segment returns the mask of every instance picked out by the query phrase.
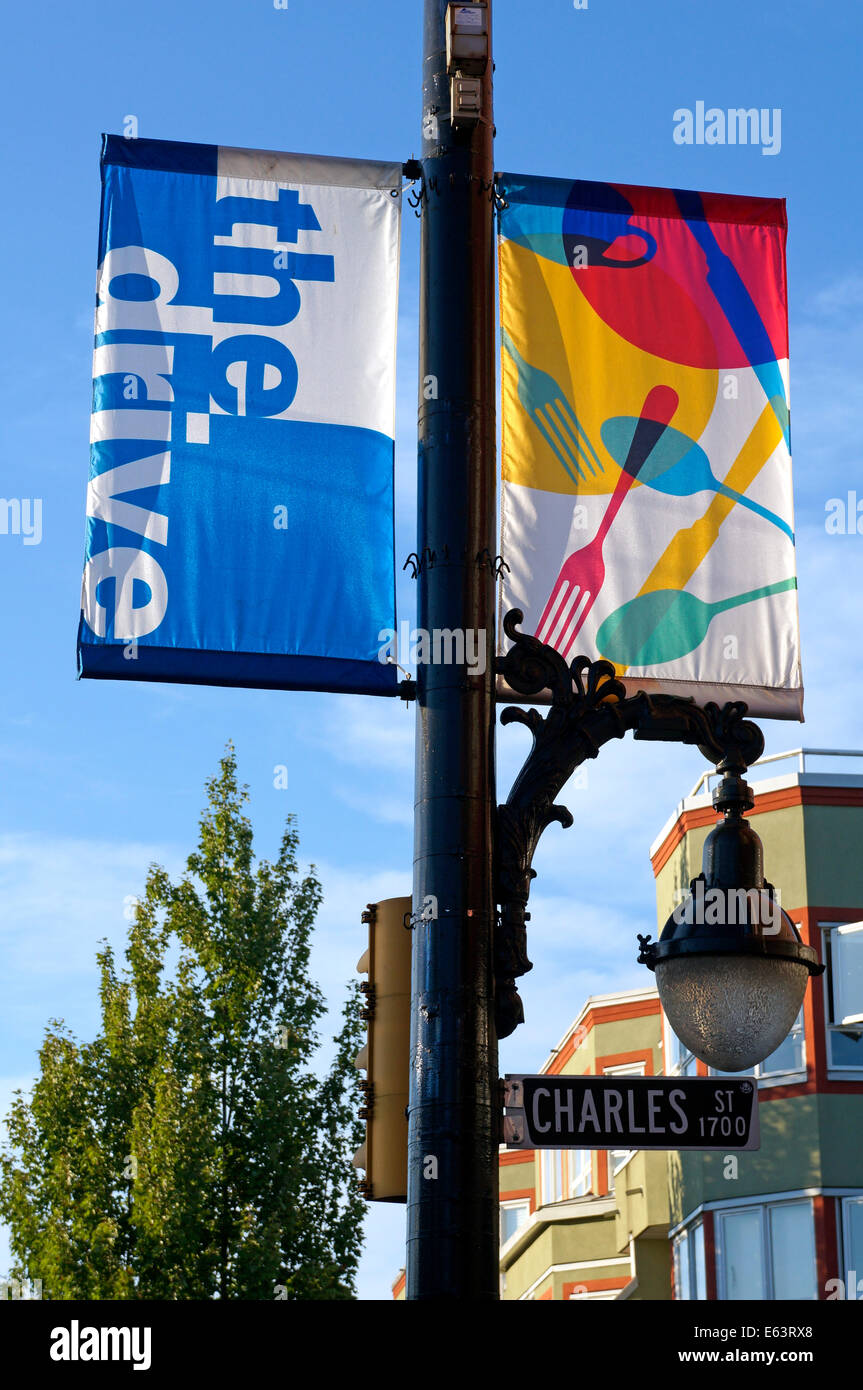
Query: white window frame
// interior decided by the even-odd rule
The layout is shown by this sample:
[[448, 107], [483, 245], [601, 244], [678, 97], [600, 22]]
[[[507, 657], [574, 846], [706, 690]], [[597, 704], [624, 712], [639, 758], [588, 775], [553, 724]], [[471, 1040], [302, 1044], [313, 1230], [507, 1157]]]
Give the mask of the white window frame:
[[[542, 1205], [553, 1205], [565, 1200], [568, 1188], [568, 1175], [565, 1150], [549, 1149], [542, 1149], [540, 1161], [540, 1185], [542, 1201]], [[560, 1193], [548, 1193], [546, 1174], [547, 1164], [557, 1164], [560, 1175]]]
[[[697, 1076], [697, 1060], [692, 1052], [684, 1050], [684, 1045], [674, 1032], [663, 1010], [662, 1016], [663, 1026], [663, 1056], [666, 1076]], [[682, 1058], [670, 1068], [667, 1061], [673, 1052], [670, 1044], [673, 1040], [684, 1052]], [[693, 1070], [685, 1072], [681, 1069], [691, 1061], [696, 1064]]]
[[802, 1060], [799, 1066], [789, 1068], [784, 1071], [764, 1071], [765, 1061], [759, 1062], [753, 1068], [755, 1078], [762, 1084], [774, 1085], [781, 1084], [788, 1084], [792, 1080], [799, 1078], [805, 1079], [807, 1074], [807, 1048], [804, 1006], [800, 1010], [789, 1033], [783, 1041], [787, 1040], [799, 1025], [802, 1047]]
[[[863, 1025], [863, 1007], [853, 1011], [854, 1005], [859, 1001], [843, 1000], [840, 993], [843, 979], [842, 969], [837, 971], [838, 987], [833, 991], [837, 1004], [838, 1019], [835, 1026], [840, 1027]], [[838, 954], [841, 960], [844, 953], [838, 949], [845, 940], [863, 933], [863, 922], [844, 924], [832, 929], [830, 942], [832, 959]], [[851, 1012], [845, 1012], [846, 1005], [852, 1008]]]
[[508, 1238], [504, 1239], [502, 1214], [500, 1224], [500, 1242], [502, 1248], [510, 1240], [519, 1233], [530, 1216], [530, 1198], [511, 1199], [503, 1198], [499, 1202], [501, 1213], [505, 1210], [513, 1211], [521, 1209], [525, 1211], [525, 1220], [518, 1222], [516, 1228]]
[[[625, 1150], [608, 1150], [608, 1181], [610, 1190], [614, 1185], [614, 1179], [631, 1158], [637, 1150], [633, 1149]], [[646, 1072], [646, 1064], [643, 1060], [639, 1062], [628, 1063], [603, 1067], [603, 1076], [618, 1077], [634, 1076], [643, 1077]]]
[[[570, 1150], [542, 1149], [540, 1153], [540, 1187], [541, 1205], [551, 1205], [574, 1198], [594, 1194], [593, 1151], [588, 1149]], [[548, 1192], [547, 1165], [555, 1165], [560, 1175], [560, 1193]], [[586, 1177], [586, 1186], [577, 1191], [574, 1190], [576, 1171], [579, 1176], [579, 1184]], [[585, 1155], [577, 1170], [573, 1159], [574, 1154]]]
[[[857, 1029], [858, 1025], [849, 1017], [843, 1030], [842, 1022], [835, 1022], [833, 1014], [834, 1002], [838, 1002], [833, 983], [835, 970], [835, 951], [834, 940], [842, 940], [849, 930], [863, 930], [863, 921], [847, 923], [831, 921], [820, 921], [818, 925], [823, 935], [823, 947], [822, 956], [827, 966], [822, 977], [827, 1053], [827, 1069], [829, 1078], [846, 1079], [860, 1079], [863, 1074], [863, 1048], [859, 1064], [834, 1063], [832, 1045], [834, 1034]], [[858, 1027], [863, 1034], [863, 1021]]]
[[[850, 1272], [854, 1269], [857, 1285], [863, 1278], [863, 1251], [860, 1257], [852, 1256], [851, 1250], [850, 1219], [850, 1209], [854, 1206], [863, 1207], [863, 1194], [852, 1196], [847, 1196], [839, 1199], [841, 1240], [840, 1241], [840, 1264], [839, 1275], [846, 1284], [846, 1299], [850, 1297], [850, 1291], [847, 1287], [847, 1283]], [[858, 1297], [855, 1289], [854, 1298]]]
[[[674, 1274], [674, 1301], [700, 1301], [706, 1297], [706, 1249], [703, 1220], [699, 1218], [680, 1230], [672, 1239], [672, 1247]], [[679, 1274], [680, 1266], [680, 1252], [685, 1242], [687, 1247], [688, 1275], [688, 1287], [685, 1297], [681, 1295]], [[698, 1289], [698, 1262], [699, 1255], [705, 1284], [703, 1292]]]
[[567, 1192], [572, 1199], [592, 1194], [593, 1190], [593, 1151], [586, 1149], [571, 1149], [566, 1152], [567, 1182]]
[[[764, 1062], [757, 1063], [742, 1072], [732, 1074], [743, 1077], [749, 1076], [757, 1080], [759, 1089], [773, 1086], [794, 1084], [807, 1079], [807, 1048], [804, 1007], [802, 1005], [790, 1032], [794, 1032], [799, 1022], [802, 1045], [802, 1061], [801, 1065], [782, 1071], [763, 1072]], [[729, 1075], [729, 1073], [722, 1073], [711, 1067], [708, 1072], [711, 1077]]]
[[806, 1197], [759, 1202], [730, 1203], [720, 1207], [713, 1207], [715, 1248], [717, 1301], [729, 1301], [725, 1264], [723, 1217], [733, 1214], [758, 1210], [760, 1217], [761, 1236], [760, 1241], [761, 1272], [765, 1291], [764, 1302], [781, 1301], [776, 1299], [774, 1293], [773, 1264], [770, 1237], [770, 1211], [776, 1208], [792, 1206], [806, 1206], [809, 1210], [813, 1276], [816, 1301], [818, 1296], [816, 1264], [817, 1247], [815, 1240], [814, 1211], [812, 1199]]

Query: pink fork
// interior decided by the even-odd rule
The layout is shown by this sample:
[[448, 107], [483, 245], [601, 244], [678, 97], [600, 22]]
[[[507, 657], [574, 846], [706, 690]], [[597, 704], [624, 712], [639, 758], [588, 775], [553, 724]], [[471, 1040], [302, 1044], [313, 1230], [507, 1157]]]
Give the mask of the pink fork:
[[651, 389], [644, 402], [623, 467], [605, 513], [593, 540], [565, 560], [536, 629], [537, 638], [553, 647], [568, 659], [582, 626], [605, 581], [605, 565], [602, 554], [604, 541], [626, 496], [636, 479], [638, 473], [672, 418], [680, 398], [672, 388], [660, 385]]

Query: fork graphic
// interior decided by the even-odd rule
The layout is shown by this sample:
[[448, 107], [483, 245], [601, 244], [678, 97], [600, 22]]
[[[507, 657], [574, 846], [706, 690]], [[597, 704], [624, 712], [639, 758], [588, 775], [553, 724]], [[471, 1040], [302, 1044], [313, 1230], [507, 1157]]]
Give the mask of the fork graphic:
[[567, 659], [577, 636], [601, 589], [605, 578], [605, 565], [602, 554], [604, 541], [619, 510], [639, 471], [669, 424], [679, 401], [677, 393], [671, 387], [660, 385], [651, 389], [644, 402], [621, 473], [594, 539], [565, 560], [536, 630], [537, 638], [553, 647]]
[[517, 366], [518, 380], [517, 390], [520, 403], [539, 430], [571, 479], [576, 483], [587, 476], [584, 471], [585, 464], [593, 476], [604, 471], [604, 467], [579, 421], [563, 390], [551, 375], [529, 364], [516, 349], [508, 332], [503, 330], [503, 345]]

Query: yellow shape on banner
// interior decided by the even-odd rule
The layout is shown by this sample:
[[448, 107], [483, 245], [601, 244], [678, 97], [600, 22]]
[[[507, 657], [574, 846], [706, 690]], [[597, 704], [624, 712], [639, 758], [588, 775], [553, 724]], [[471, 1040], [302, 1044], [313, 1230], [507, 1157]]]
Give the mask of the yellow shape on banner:
[[[717, 494], [700, 520], [677, 532], [639, 590], [639, 594], [659, 589], [683, 589], [712, 547], [718, 537], [721, 526], [737, 503], [736, 499]], [[783, 439], [783, 420], [787, 415], [784, 405], [776, 397], [765, 407], [723, 481], [730, 490], [744, 494]]]
[[601, 427], [614, 416], [638, 417], [647, 394], [658, 384], [673, 388], [680, 399], [673, 425], [693, 439], [699, 440], [715, 406], [718, 370], [695, 368], [649, 354], [620, 337], [598, 315], [579, 288], [571, 268], [551, 262], [514, 242], [506, 241], [500, 247], [501, 298], [504, 344], [502, 385], [504, 440], [502, 476], [504, 480], [547, 492], [573, 495], [612, 494], [621, 470], [602, 443]]

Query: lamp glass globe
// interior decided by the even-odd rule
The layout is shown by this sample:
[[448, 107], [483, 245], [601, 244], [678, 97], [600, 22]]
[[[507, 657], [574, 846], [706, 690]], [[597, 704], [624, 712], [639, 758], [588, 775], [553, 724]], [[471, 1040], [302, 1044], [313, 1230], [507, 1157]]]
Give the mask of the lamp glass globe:
[[655, 976], [661, 1003], [675, 1035], [695, 1056], [717, 1070], [730, 1073], [745, 1070], [770, 1056], [788, 1036], [802, 1004], [809, 975], [806, 964], [794, 960], [735, 954], [721, 955], [685, 954], [656, 963]]

